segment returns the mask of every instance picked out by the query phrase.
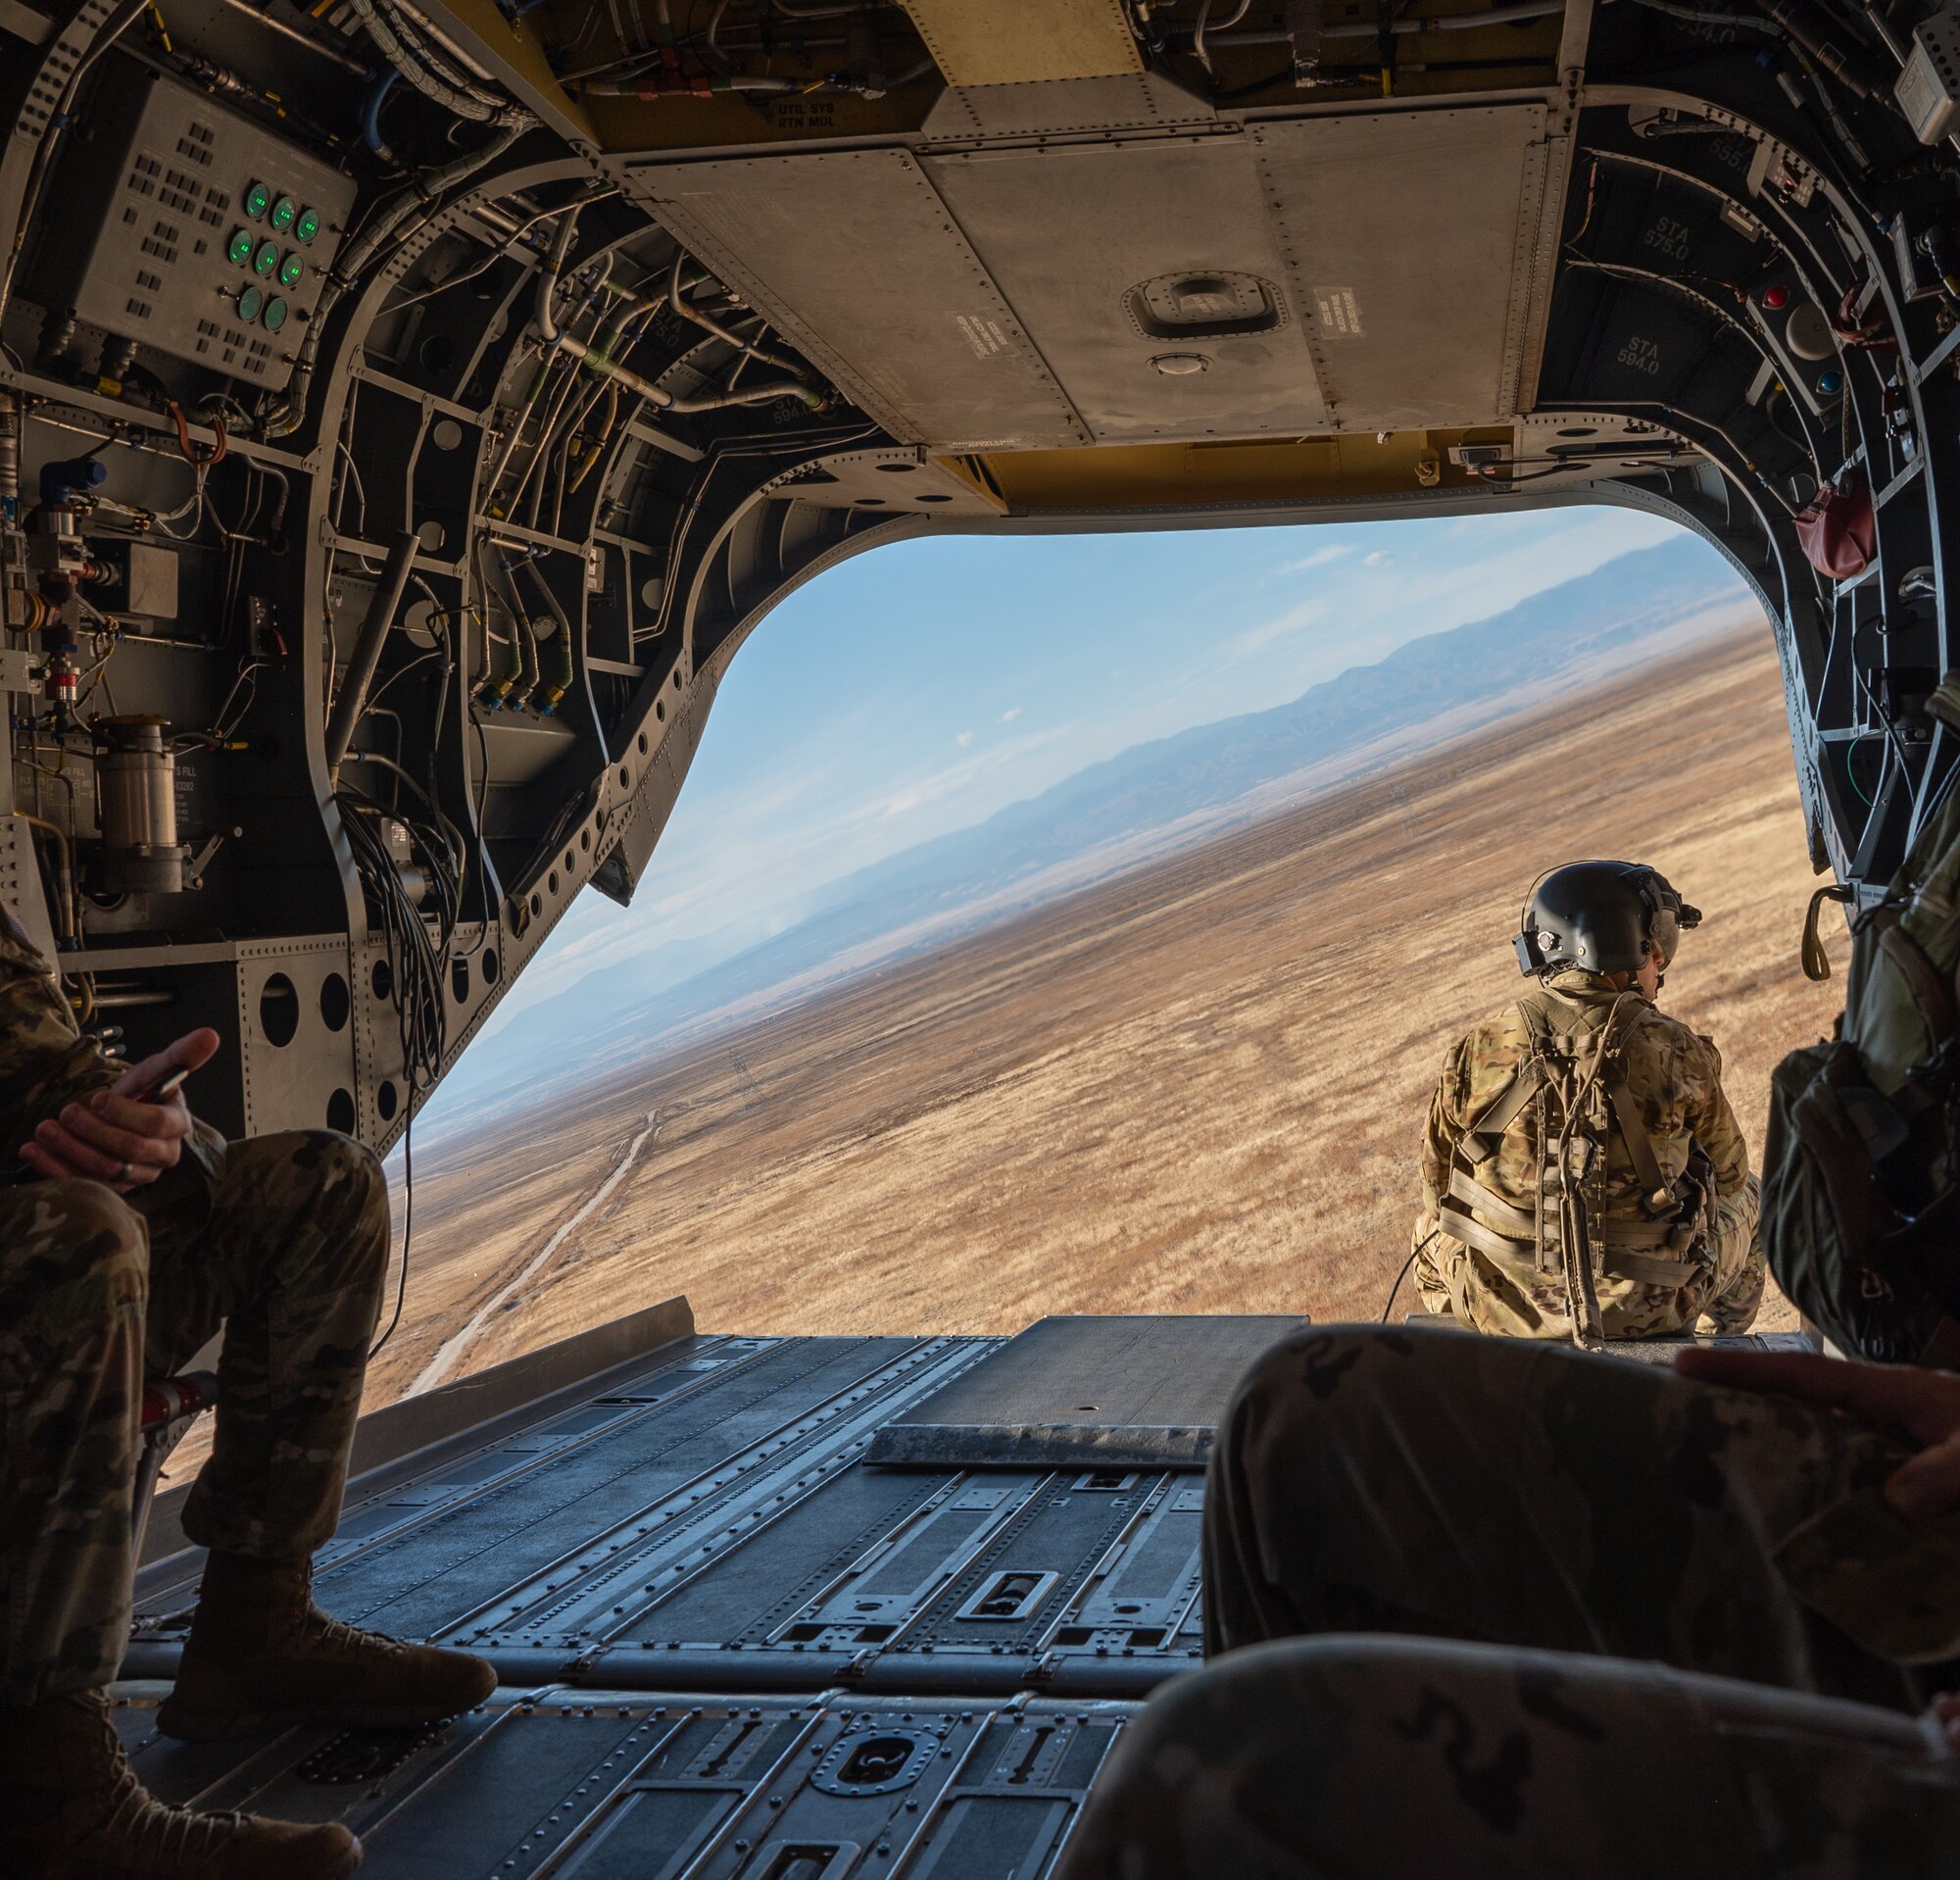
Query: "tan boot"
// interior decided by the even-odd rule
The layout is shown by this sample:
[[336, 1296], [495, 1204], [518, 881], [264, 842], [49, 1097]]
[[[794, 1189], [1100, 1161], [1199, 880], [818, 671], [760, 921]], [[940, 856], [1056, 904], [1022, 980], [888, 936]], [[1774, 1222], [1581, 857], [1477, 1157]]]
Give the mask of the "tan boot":
[[193, 1624], [172, 1695], [159, 1709], [159, 1729], [191, 1742], [219, 1740], [320, 1720], [376, 1727], [405, 1726], [458, 1714], [486, 1699], [495, 1688], [495, 1672], [487, 1662], [470, 1655], [406, 1643], [328, 1618], [311, 1603], [312, 1563], [264, 1561], [233, 1555], [213, 1554], [207, 1565]]
[[210, 1813], [168, 1806], [147, 1794], [125, 1759], [103, 1691], [96, 1690], [42, 1701], [28, 1707], [0, 1709], [0, 1870], [11, 1880], [345, 1880], [361, 1863], [360, 1843], [339, 1823], [305, 1825], [235, 1813]]

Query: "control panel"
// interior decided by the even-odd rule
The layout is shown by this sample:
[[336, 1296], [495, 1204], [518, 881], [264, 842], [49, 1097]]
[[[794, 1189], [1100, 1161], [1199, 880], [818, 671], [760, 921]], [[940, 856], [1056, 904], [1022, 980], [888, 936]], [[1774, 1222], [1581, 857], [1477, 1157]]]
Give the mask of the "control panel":
[[310, 318], [356, 195], [353, 180], [270, 133], [237, 112], [183, 83], [131, 66], [112, 80], [127, 94], [101, 114], [94, 141], [77, 147], [56, 181], [86, 213], [57, 217], [34, 281], [36, 296], [56, 315], [68, 310], [86, 324], [257, 384], [279, 388], [289, 375], [296, 326]]

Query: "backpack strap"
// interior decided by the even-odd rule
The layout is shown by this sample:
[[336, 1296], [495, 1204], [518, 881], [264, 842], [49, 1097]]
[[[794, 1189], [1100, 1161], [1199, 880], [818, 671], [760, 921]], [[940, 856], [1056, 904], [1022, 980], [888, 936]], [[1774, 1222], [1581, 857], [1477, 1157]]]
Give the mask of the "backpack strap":
[[1936, 1048], [1960, 1033], [1960, 1007], [1953, 984], [1938, 971], [1925, 952], [1897, 921], [1881, 931], [1877, 944], [1898, 969], [1929, 1027]]

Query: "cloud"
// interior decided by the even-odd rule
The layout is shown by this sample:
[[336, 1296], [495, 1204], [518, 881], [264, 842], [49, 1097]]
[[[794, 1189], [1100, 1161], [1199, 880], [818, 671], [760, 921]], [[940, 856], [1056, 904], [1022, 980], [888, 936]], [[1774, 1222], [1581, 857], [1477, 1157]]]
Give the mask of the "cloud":
[[1271, 618], [1239, 634], [1227, 648], [1227, 664], [1238, 662], [1278, 640], [1291, 636], [1326, 618], [1326, 604], [1317, 596], [1308, 596]]
[[964, 749], [971, 747], [975, 740], [975, 732], [969, 729], [959, 732], [955, 741], [959, 748]]
[[1021, 717], [1024, 712], [1024, 707], [1017, 705], [1001, 714], [1000, 721], [1004, 724], [1012, 723]]
[[1283, 574], [1298, 573], [1328, 565], [1351, 553], [1351, 545], [1330, 545], [1316, 550], [1299, 559], [1283, 564], [1278, 571]]
[[1370, 569], [1383, 569], [1395, 565], [1396, 557], [1388, 551], [1377, 550], [1365, 555], [1363, 565]]

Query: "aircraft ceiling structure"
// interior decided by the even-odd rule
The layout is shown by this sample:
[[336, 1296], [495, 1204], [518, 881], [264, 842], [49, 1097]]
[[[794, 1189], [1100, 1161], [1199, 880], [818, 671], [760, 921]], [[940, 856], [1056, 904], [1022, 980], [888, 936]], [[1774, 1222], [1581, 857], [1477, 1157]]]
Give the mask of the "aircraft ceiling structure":
[[[1942, 514], [1960, 465], [1959, 13], [1840, 0], [88, 0], [70, 10], [0, 0], [0, 576], [11, 718], [0, 890], [59, 965], [88, 1021], [139, 1051], [205, 1022], [226, 1038], [198, 1107], [231, 1133], [328, 1123], [386, 1147], [588, 883], [624, 902], [644, 877], [730, 658], [782, 596], [844, 557], [910, 535], [1346, 520], [1611, 501], [1669, 516], [1715, 541], [1757, 589], [1774, 623], [1814, 864], [1870, 901], [1954, 772]], [[1857, 573], [1819, 573], [1798, 540], [1803, 510], [1824, 487], [1870, 492], [1875, 551]]]

